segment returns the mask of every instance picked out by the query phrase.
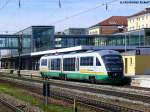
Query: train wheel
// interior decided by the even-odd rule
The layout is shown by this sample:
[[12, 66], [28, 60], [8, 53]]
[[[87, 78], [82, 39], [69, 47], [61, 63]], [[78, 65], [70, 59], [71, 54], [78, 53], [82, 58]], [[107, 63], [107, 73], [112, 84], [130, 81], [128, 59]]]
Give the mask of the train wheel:
[[62, 74], [60, 74], [59, 77], [60, 80], [63, 80]]
[[65, 74], [60, 74], [59, 77], [61, 80], [67, 80], [67, 75]]
[[92, 84], [95, 84], [96, 82], [95, 76], [90, 76], [89, 79]]
[[67, 75], [65, 74], [63, 74], [63, 80], [67, 80]]

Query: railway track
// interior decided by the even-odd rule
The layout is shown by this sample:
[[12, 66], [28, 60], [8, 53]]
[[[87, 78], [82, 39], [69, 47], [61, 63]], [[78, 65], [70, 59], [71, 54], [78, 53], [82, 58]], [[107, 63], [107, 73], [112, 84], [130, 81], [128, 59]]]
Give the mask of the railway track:
[[[101, 110], [99, 109], [103, 109], [108, 111], [112, 111], [121, 112], [119, 111], [128, 112], [142, 112], [141, 110], [133, 109], [126, 107], [118, 105], [113, 105], [115, 104], [108, 103], [94, 99], [91, 99], [83, 96], [79, 96], [74, 94], [75, 95], [68, 93], [70, 94], [66, 93], [62, 93], [54, 91], [49, 92], [51, 93], [51, 97], [58, 98], [68, 101], [73, 101], [73, 99], [76, 99], [79, 104], [84, 104], [88, 106], [86, 107], [92, 107], [92, 108], [96, 107], [94, 108]], [[34, 85], [28, 84], [30, 83], [24, 84], [22, 83], [17, 81], [17, 84], [26, 89], [30, 89], [28, 90], [41, 94], [42, 87], [38, 85]], [[31, 80], [39, 83], [41, 83], [42, 81]], [[17, 78], [17, 80], [23, 80], [18, 78]], [[26, 79], [24, 80], [28, 81], [30, 80]], [[52, 83], [49, 84], [53, 85]], [[8, 80], [6, 81], [11, 81], [9, 80]]]
[[1, 98], [0, 97], [0, 102], [6, 107], [10, 109], [14, 112], [24, 112], [24, 111], [17, 107], [9, 103]]
[[[137, 101], [143, 103], [147, 105], [148, 104], [150, 105], [150, 91], [147, 91], [147, 93], [149, 93], [148, 95], [141, 92], [129, 91], [125, 91], [116, 89], [113, 87], [114, 88], [108, 87], [110, 88], [105, 88], [101, 86], [98, 85], [98, 89], [97, 87], [89, 87], [84, 85], [86, 84], [82, 85], [79, 85], [79, 83], [75, 84], [75, 83], [57, 80], [51, 80], [50, 78], [49, 82], [51, 85], [60, 87], [64, 88], [68, 88], [82, 91], [87, 92], [89, 92], [97, 94], [102, 94], [112, 96], [118, 97], [133, 101]], [[30, 79], [22, 78], [22, 80], [31, 81], [42, 83], [43, 81], [44, 80], [40, 80]], [[18, 79], [20, 78], [16, 77], [14, 77]], [[13, 76], [12, 78], [14, 78]]]

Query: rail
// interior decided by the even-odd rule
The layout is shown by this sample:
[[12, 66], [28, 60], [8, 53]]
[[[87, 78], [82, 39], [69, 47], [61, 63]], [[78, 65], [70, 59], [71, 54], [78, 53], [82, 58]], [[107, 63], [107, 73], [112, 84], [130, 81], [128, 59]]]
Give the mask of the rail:
[[[49, 81], [51, 85], [57, 86], [60, 87], [69, 88], [73, 89], [80, 90], [87, 92], [91, 92], [97, 94], [103, 94], [107, 95], [114, 96], [122, 98], [136, 101], [140, 101], [146, 104], [150, 104], [150, 94], [148, 95], [143, 94], [145, 93], [140, 93], [140, 92], [138, 93], [134, 91], [130, 92], [131, 91], [126, 91], [118, 90], [111, 88], [99, 87], [101, 88], [89, 87], [82, 85], [76, 84], [69, 82], [55, 80], [51, 80]], [[37, 79], [31, 78], [33, 79], [29, 78], [25, 78], [25, 77], [20, 78], [11, 76], [6, 76], [5, 74], [5, 78], [6, 77], [14, 78], [22, 80], [36, 82], [41, 83], [44, 81], [42, 80]], [[146, 91], [149, 93], [150, 91]]]
[[13, 105], [9, 103], [1, 98], [0, 97], [0, 102], [15, 112], [24, 112], [24, 111]]
[[[103, 102], [98, 100], [98, 101], [96, 100], [87, 98], [82, 96], [82, 97], [77, 96], [70, 94], [65, 93], [67, 94], [54, 92], [51, 91], [51, 97], [54, 97], [67, 100], [72, 100], [72, 102], [74, 98], [76, 98], [78, 102], [79, 103], [83, 104], [88, 105], [87, 107], [103, 108], [111, 111], [112, 110], [117, 112], [121, 111], [136, 112], [143, 112], [140, 110], [134, 109], [118, 105], [116, 105], [109, 103]], [[30, 91], [33, 91], [33, 88], [37, 88], [38, 90], [36, 91], [38, 94], [40, 88], [40, 91], [41, 89], [40, 87], [39, 89], [39, 86], [27, 84], [20, 83], [20, 85], [24, 85], [20, 87], [24, 87], [25, 89], [29, 89], [30, 86]], [[19, 83], [18, 80], [17, 83]], [[22, 80], [21, 78], [20, 80]], [[19, 78], [18, 79], [19, 81]], [[34, 86], [36, 87], [33, 87]]]

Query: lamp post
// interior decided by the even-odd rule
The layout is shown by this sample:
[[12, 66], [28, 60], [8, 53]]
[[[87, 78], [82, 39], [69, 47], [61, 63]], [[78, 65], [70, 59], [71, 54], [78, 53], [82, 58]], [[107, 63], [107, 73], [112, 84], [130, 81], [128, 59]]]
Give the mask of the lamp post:
[[126, 53], [127, 46], [126, 43], [127, 45], [126, 40], [126, 31], [125, 33], [125, 51]]
[[139, 28], [139, 48], [141, 44], [140, 43], [141, 39], [141, 35], [140, 30]]
[[124, 27], [125, 33], [124, 37], [125, 35], [125, 53], [127, 50], [127, 31], [128, 31], [127, 27]]
[[18, 76], [21, 77], [20, 71], [21, 69], [21, 60], [22, 46], [22, 38], [23, 34], [21, 33], [18, 39], [18, 57], [19, 55], [18, 59], [19, 57], [18, 70]]

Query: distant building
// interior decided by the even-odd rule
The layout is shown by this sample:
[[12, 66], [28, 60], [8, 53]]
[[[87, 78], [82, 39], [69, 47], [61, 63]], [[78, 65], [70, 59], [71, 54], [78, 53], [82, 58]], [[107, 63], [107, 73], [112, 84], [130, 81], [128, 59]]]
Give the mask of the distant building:
[[145, 10], [139, 12], [128, 17], [128, 31], [135, 30], [143, 28], [150, 28], [150, 8], [146, 8]]
[[66, 35], [86, 35], [87, 33], [87, 28], [69, 28], [65, 30], [64, 33]]
[[90, 27], [88, 32], [89, 32], [90, 35], [99, 35], [103, 34], [101, 35], [105, 34], [103, 35], [118, 33], [118, 32], [122, 32], [126, 31], [127, 23], [127, 17], [125, 16], [113, 16], [95, 25]]

